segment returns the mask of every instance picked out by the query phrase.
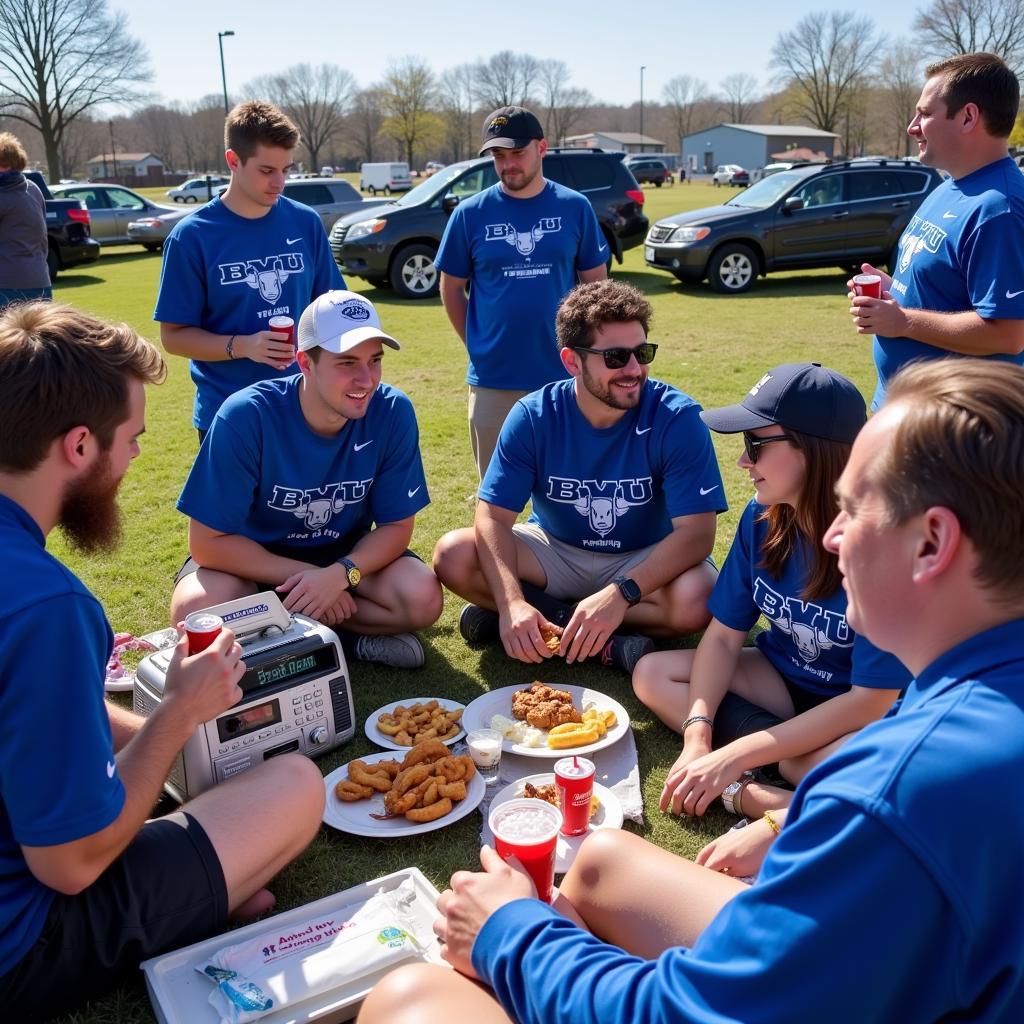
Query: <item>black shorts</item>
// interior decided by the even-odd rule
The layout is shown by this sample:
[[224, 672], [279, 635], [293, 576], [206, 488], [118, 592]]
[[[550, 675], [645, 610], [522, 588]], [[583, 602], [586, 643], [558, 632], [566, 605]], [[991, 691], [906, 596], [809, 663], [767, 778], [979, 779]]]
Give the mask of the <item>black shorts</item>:
[[[784, 719], [733, 692], [728, 692], [723, 698], [715, 714], [712, 733], [714, 749], [718, 749], [739, 738], [780, 724]], [[831, 698], [827, 695], [814, 693], [797, 686], [784, 677], [782, 678], [795, 708], [795, 715], [799, 715]]]
[[206, 833], [190, 814], [178, 812], [147, 823], [118, 859], [88, 888], [76, 896], [55, 895], [41, 934], [24, 958], [0, 980], [0, 1004], [7, 1020], [23, 1020], [49, 1016], [107, 990], [149, 957], [192, 943], [226, 928], [229, 898], [221, 864]]

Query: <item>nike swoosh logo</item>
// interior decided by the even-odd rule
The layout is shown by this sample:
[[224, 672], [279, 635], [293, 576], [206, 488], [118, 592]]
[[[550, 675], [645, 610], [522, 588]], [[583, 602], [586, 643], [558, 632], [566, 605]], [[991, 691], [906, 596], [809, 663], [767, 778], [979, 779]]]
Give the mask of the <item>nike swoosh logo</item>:
[[1012, 292], [1008, 290], [1006, 291], [1005, 295], [1007, 299], [1012, 299], [1024, 293], [1024, 289]]
[[636, 435], [641, 436], [649, 431], [654, 428], [646, 428], [642, 430], [638, 427], [634, 429], [636, 429]]
[[955, 219], [957, 215], [949, 212], [944, 212], [942, 216], [943, 219]]
[[411, 498], [420, 490], [420, 485], [414, 489], [407, 492], [408, 497]]
[[713, 487], [707, 488], [700, 488], [700, 495], [704, 496], [716, 489], [718, 489], [719, 485], [714, 485]]
[[116, 769], [116, 763], [109, 761], [106, 766], [106, 771], [108, 778], [112, 778]]
[[373, 438], [370, 441], [359, 444], [353, 444], [353, 451], [358, 452], [364, 448], [373, 443]]
[[286, 245], [294, 245], [301, 241], [301, 236], [294, 239], [286, 238]]

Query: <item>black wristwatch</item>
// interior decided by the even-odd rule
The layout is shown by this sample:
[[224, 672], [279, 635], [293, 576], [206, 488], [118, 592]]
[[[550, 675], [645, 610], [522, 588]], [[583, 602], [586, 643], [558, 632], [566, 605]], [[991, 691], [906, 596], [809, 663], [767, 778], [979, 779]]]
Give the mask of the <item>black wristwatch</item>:
[[346, 571], [349, 589], [354, 591], [358, 586], [362, 577], [361, 571], [355, 563], [348, 557], [338, 558], [338, 564], [342, 565]]
[[613, 582], [618, 588], [623, 597], [631, 607], [639, 603], [642, 598], [641, 590], [634, 580], [628, 577], [621, 576], [614, 579]]

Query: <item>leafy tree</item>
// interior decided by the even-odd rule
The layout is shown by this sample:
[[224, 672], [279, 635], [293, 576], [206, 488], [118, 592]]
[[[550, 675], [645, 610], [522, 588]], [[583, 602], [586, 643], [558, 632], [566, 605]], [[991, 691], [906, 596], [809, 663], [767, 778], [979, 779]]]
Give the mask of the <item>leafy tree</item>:
[[406, 160], [412, 168], [416, 149], [437, 145], [444, 136], [444, 122], [434, 110], [436, 95], [434, 76], [427, 63], [412, 57], [390, 64], [382, 85], [382, 104], [385, 116], [380, 133], [400, 143]]

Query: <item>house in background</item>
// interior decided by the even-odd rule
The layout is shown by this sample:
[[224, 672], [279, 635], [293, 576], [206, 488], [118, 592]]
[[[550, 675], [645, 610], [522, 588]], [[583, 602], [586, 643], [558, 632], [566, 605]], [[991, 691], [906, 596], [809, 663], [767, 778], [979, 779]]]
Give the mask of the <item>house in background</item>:
[[571, 148], [594, 148], [610, 151], [622, 151], [628, 153], [656, 153], [660, 154], [665, 152], [665, 142], [652, 137], [633, 132], [591, 132], [584, 134], [564, 137], [561, 141], [560, 146]]
[[150, 152], [142, 153], [122, 152], [118, 151], [113, 154], [109, 152], [100, 154], [86, 161], [87, 177], [92, 181], [115, 181], [130, 187], [159, 186], [165, 184], [164, 179], [167, 170], [161, 158]]
[[690, 172], [711, 173], [721, 164], [736, 164], [747, 169], [755, 169], [780, 160], [802, 158], [788, 155], [804, 149], [814, 155], [810, 159], [831, 159], [835, 157], [837, 134], [799, 125], [759, 125], [726, 123], [683, 137], [682, 144], [684, 165]]

